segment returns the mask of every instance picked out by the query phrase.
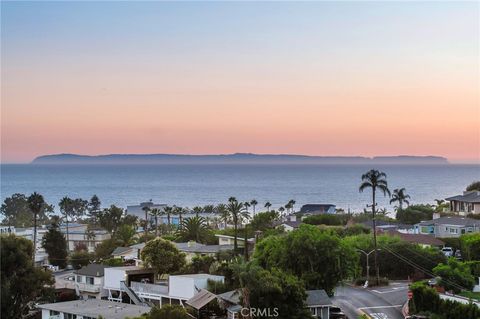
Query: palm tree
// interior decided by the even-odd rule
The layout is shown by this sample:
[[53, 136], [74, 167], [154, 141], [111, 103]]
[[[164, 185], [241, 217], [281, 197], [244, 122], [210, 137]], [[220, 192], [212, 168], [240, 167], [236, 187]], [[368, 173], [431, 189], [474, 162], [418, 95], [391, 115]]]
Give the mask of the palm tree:
[[388, 184], [386, 179], [387, 175], [383, 172], [373, 169], [362, 175], [362, 182], [359, 188], [359, 192], [363, 192], [365, 189], [370, 188], [372, 189], [372, 206], [371, 204], [372, 212], [373, 231], [374, 241], [374, 262], [376, 271], [377, 285], [379, 284], [379, 270], [377, 260], [377, 244], [375, 211], [376, 209], [376, 193], [377, 189], [381, 191], [384, 196], [390, 196], [390, 191], [388, 188]]
[[199, 206], [194, 206], [196, 207], [192, 207], [194, 208], [192, 209], [196, 216], [197, 217], [199, 217], [199, 214], [203, 212], [203, 208]]
[[154, 208], [149, 212], [150, 214], [150, 215], [154, 217], [155, 221], [155, 237], [158, 237], [158, 217], [162, 215], [164, 215], [164, 211], [160, 209], [156, 208]]
[[249, 202], [244, 202], [244, 206], [247, 213], [248, 215], [249, 213], [249, 207], [251, 206]]
[[292, 199], [288, 202], [290, 205], [290, 207], [293, 214], [294, 212], [294, 206], [296, 202], [296, 201]]
[[169, 206], [166, 206], [164, 209], [164, 211], [167, 216], [167, 221], [168, 229], [170, 229], [171, 221], [171, 215], [173, 211], [173, 208]]
[[182, 227], [183, 217], [182, 219], [183, 213], [188, 212], [188, 209], [182, 208], [183, 207], [173, 206], [173, 214], [179, 216], [179, 220], [178, 227], [180, 228]]
[[256, 211], [256, 206], [258, 203], [256, 199], [252, 199], [250, 203], [253, 208], [253, 215], [255, 215]]
[[268, 201], [267, 201], [264, 206], [266, 209], [267, 207], [267, 212], [271, 211], [270, 210], [270, 207], [273, 205]]
[[285, 206], [287, 214], [289, 213], [292, 207], [291, 203], [290, 202], [285, 205]]
[[229, 213], [232, 219], [234, 226], [234, 252], [237, 252], [238, 246], [237, 240], [238, 234], [238, 224], [239, 224], [242, 217], [242, 213], [245, 213], [245, 208], [243, 203], [239, 203], [236, 199], [233, 198], [233, 200], [229, 200], [229, 204], [227, 206], [227, 210]]
[[33, 262], [35, 263], [36, 248], [37, 228], [37, 223], [38, 215], [40, 214], [46, 203], [45, 202], [43, 196], [35, 192], [29, 196], [27, 202], [28, 200], [28, 205], [30, 210], [33, 214], [34, 218], [33, 242]]
[[186, 219], [182, 223], [182, 227], [177, 232], [177, 234], [182, 241], [186, 241], [193, 240], [200, 243], [205, 241], [208, 228], [206, 224], [205, 218], [201, 217], [195, 217], [197, 216]]
[[141, 209], [145, 212], [144, 231], [145, 240], [147, 239], [148, 231], [148, 215], [150, 211], [150, 207], [148, 206], [141, 207], [143, 208]]
[[283, 218], [284, 216], [285, 209], [282, 205], [278, 210], [280, 213]]
[[218, 204], [215, 209], [217, 214], [219, 215], [220, 219], [224, 224], [224, 228], [226, 229], [227, 228], [227, 224], [230, 218], [230, 214], [227, 208], [227, 205], [223, 204]]
[[67, 250], [69, 250], [70, 245], [69, 238], [69, 227], [68, 216], [72, 214], [73, 204], [73, 200], [68, 197], [65, 196], [60, 200], [59, 205], [60, 210], [64, 215], [65, 216], [66, 230]]
[[405, 193], [406, 189], [404, 188], [400, 188], [402, 189], [394, 189], [391, 200], [390, 199], [390, 204], [395, 203], [393, 202], [398, 202], [398, 210], [400, 210], [400, 212], [403, 208], [403, 204], [407, 204], [408, 207], [409, 203], [408, 199], [410, 199], [410, 196]]

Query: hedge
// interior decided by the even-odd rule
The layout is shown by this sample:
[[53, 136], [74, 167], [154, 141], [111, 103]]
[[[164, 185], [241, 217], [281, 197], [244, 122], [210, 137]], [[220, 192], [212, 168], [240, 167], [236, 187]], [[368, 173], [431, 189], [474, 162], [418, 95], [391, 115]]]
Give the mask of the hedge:
[[435, 289], [429, 287], [423, 282], [418, 282], [411, 285], [410, 288], [413, 293], [413, 297], [409, 302], [409, 306], [410, 314], [417, 314], [423, 312], [430, 312], [436, 314], [441, 318], [448, 319], [476, 319], [480, 318], [480, 309], [474, 304], [463, 304], [458, 302], [447, 300], [442, 300]]

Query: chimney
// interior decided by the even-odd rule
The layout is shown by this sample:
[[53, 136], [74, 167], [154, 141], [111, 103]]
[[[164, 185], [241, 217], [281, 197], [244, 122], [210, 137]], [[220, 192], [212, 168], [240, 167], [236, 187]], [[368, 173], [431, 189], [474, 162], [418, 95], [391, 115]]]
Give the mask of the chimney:
[[296, 222], [296, 215], [292, 214], [291, 216], [290, 214], [290, 221], [295, 222]]
[[436, 212], [434, 213], [433, 214], [432, 220], [433, 219], [434, 220], [440, 218], [440, 213]]

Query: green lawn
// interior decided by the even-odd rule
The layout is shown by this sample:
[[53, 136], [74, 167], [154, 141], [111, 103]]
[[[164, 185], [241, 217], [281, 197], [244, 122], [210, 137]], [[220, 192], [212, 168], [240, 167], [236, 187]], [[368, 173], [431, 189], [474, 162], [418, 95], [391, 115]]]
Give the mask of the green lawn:
[[459, 295], [469, 298], [476, 299], [474, 300], [479, 300], [480, 302], [480, 292], [476, 292], [464, 291], [465, 292], [461, 292]]

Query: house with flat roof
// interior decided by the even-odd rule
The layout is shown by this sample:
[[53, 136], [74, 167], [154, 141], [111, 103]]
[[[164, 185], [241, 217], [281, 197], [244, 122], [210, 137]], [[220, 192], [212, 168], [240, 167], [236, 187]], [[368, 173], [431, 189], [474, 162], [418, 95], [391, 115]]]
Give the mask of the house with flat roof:
[[480, 214], [480, 191], [466, 191], [461, 195], [453, 196], [445, 199], [450, 202], [450, 211], [458, 214], [464, 216], [468, 214]]
[[473, 219], [464, 217], [450, 216], [436, 218], [428, 221], [423, 221], [414, 225], [414, 229], [416, 234], [422, 234], [433, 235], [434, 237], [445, 238], [458, 238], [463, 234], [480, 232], [480, 220]]
[[98, 318], [109, 319], [116, 319], [130, 317], [138, 317], [146, 313], [150, 312], [150, 307], [128, 304], [96, 299], [87, 299], [85, 300], [79, 300], [63, 302], [37, 305], [37, 308], [41, 309], [42, 315], [41, 319], [67, 319], [71, 318], [94, 319]]
[[327, 214], [334, 214], [336, 211], [336, 205], [330, 204], [306, 204], [301, 207], [300, 212], [302, 214], [306, 215]]

